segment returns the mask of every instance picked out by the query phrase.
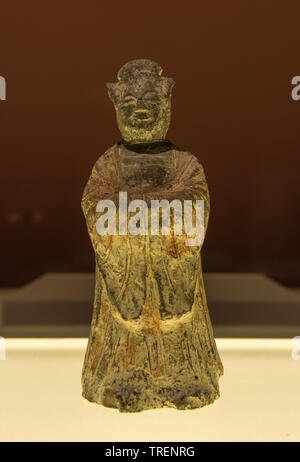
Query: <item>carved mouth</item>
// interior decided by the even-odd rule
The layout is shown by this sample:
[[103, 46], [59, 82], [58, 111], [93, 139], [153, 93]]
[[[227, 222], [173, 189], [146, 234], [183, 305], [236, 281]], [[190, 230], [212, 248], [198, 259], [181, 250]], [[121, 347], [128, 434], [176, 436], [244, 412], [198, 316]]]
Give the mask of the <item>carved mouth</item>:
[[132, 118], [137, 119], [143, 121], [149, 121], [154, 119], [150, 116], [149, 115], [149, 111], [139, 109], [141, 110], [135, 110], [132, 115]]

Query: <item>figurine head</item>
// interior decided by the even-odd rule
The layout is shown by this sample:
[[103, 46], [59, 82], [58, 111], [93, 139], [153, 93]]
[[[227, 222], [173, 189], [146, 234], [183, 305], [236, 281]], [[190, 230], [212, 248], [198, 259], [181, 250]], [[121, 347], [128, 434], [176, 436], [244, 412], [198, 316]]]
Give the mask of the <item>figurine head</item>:
[[171, 114], [171, 91], [175, 81], [171, 78], [161, 77], [162, 69], [158, 64], [153, 61], [146, 59], [139, 59], [130, 61], [121, 67], [117, 75], [118, 83], [106, 83], [108, 94], [114, 105], [116, 112], [118, 126], [124, 140], [130, 143], [150, 142], [164, 140], [170, 124]]

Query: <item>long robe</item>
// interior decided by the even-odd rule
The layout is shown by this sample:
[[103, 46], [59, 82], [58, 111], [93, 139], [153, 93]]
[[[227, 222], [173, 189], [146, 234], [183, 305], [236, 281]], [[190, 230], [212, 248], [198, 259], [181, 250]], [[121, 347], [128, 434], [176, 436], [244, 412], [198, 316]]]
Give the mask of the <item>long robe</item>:
[[114, 201], [118, 209], [119, 191], [127, 192], [128, 203], [134, 199], [143, 199], [149, 204], [153, 199], [205, 200], [205, 231], [207, 226], [209, 214], [209, 194], [202, 165], [194, 155], [177, 147], [167, 140], [150, 150], [142, 146], [135, 151], [123, 142], [119, 142], [107, 150], [97, 161], [83, 193], [82, 205], [95, 255], [96, 264], [94, 305], [90, 334], [82, 372], [83, 396], [90, 401], [116, 408], [123, 412], [133, 412], [165, 406], [181, 409], [197, 408], [213, 402], [219, 395], [218, 379], [223, 373], [223, 367], [217, 350], [207, 306], [202, 274], [200, 246], [187, 246], [185, 242], [187, 235], [174, 235], [174, 228], [170, 235], [151, 235], [150, 228], [147, 235], [112, 235], [100, 236], [96, 229], [97, 217], [96, 206], [99, 200], [108, 199]]

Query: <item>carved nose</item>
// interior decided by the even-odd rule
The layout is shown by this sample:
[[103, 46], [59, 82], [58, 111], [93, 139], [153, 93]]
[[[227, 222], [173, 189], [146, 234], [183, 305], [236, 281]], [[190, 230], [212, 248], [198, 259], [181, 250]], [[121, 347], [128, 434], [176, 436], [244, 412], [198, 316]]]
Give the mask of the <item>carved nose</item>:
[[138, 111], [147, 109], [146, 108], [146, 107], [142, 98], [138, 98], [137, 100], [136, 109]]

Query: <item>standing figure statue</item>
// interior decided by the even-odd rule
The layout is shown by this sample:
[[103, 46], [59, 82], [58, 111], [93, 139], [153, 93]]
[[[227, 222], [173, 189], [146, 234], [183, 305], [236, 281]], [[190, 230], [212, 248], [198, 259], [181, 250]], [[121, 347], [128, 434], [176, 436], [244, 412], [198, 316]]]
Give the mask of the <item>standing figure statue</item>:
[[[114, 105], [122, 140], [111, 147], [96, 161], [82, 197], [82, 206], [95, 255], [96, 264], [94, 305], [90, 334], [82, 372], [83, 397], [90, 401], [125, 412], [136, 412], [148, 409], [167, 407], [181, 409], [196, 409], [212, 403], [219, 397], [219, 378], [224, 372], [216, 345], [207, 306], [203, 281], [200, 252], [209, 217], [209, 194], [202, 165], [192, 153], [178, 147], [165, 138], [171, 119], [171, 91], [174, 84], [174, 79], [161, 76], [162, 70], [158, 64], [148, 59], [137, 59], [127, 63], [118, 71], [118, 83], [107, 83], [108, 94]], [[202, 217], [203, 229], [202, 239], [191, 240], [191, 229], [195, 235], [199, 220], [196, 216], [198, 204], [204, 204]], [[155, 210], [158, 218], [154, 232]], [[177, 224], [181, 215], [182, 227]], [[169, 233], [165, 230], [169, 222]]]

